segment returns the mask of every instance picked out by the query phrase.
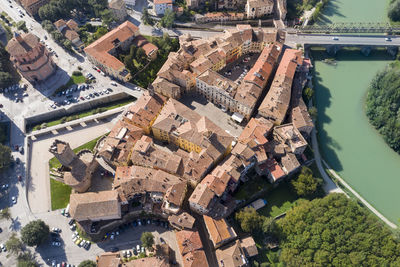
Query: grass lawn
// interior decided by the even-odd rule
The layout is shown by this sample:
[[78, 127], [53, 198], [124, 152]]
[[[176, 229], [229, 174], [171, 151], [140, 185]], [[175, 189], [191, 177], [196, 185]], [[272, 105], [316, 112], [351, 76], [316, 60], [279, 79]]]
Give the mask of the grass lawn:
[[[93, 151], [94, 148], [97, 142], [102, 136], [100, 136], [72, 150], [76, 153], [80, 151], [80, 150], [87, 149]], [[61, 164], [56, 157], [54, 157], [49, 160], [49, 167], [50, 169], [54, 168], [58, 168], [61, 167]]]
[[291, 209], [295, 204], [298, 198], [295, 193], [291, 191], [288, 183], [281, 183], [278, 187], [273, 189], [262, 198], [267, 200], [267, 205], [264, 207], [258, 210], [259, 213], [267, 217], [275, 217]]
[[32, 131], [40, 130], [44, 126], [45, 128], [61, 124], [65, 122], [73, 121], [74, 120], [79, 119], [96, 114], [100, 113], [120, 107], [131, 103], [136, 100], [136, 99], [132, 97], [132, 98], [122, 100], [106, 104], [107, 105], [102, 105], [96, 108], [84, 111], [65, 117], [60, 118], [56, 120], [51, 121], [38, 124], [33, 126]]
[[53, 96], [57, 94], [58, 92], [63, 91], [67, 89], [74, 84], [78, 84], [85, 83], [86, 79], [83, 75], [72, 75], [70, 78], [70, 79], [66, 84], [59, 87], [53, 94]]
[[267, 180], [265, 177], [261, 177], [257, 175], [255, 175], [255, 177], [251, 179], [242, 185], [240, 185], [238, 190], [234, 195], [235, 199], [240, 200], [246, 200], [248, 199], [258, 192], [266, 188], [268, 188], [272, 186]]
[[71, 193], [71, 187], [68, 186], [61, 182], [57, 181], [53, 179], [50, 179], [51, 199], [51, 206], [52, 210], [54, 210], [64, 208], [68, 205], [69, 201], [69, 197]]

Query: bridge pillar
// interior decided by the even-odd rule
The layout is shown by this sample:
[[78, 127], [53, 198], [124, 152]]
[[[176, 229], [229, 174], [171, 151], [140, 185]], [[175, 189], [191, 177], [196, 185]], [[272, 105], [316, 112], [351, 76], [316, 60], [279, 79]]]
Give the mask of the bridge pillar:
[[336, 45], [328, 45], [326, 48], [328, 54], [331, 55], [336, 55], [336, 53], [340, 50], [340, 46]]
[[387, 51], [391, 56], [396, 57], [398, 53], [398, 47], [396, 46], [389, 46], [388, 48], [387, 46]]
[[362, 46], [361, 53], [364, 54], [365, 56], [369, 56], [369, 55], [371, 52], [372, 48], [368, 46], [364, 46], [363, 48]]

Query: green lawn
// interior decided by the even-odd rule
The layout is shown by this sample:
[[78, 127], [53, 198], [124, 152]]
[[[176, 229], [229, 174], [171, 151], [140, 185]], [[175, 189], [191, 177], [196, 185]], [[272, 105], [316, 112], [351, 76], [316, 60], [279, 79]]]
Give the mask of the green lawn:
[[85, 83], [86, 79], [83, 75], [72, 75], [70, 78], [70, 79], [66, 84], [59, 87], [53, 94], [54, 95], [56, 95], [58, 92], [63, 91], [67, 89], [73, 85], [74, 84], [78, 84]]
[[57, 181], [53, 179], [50, 179], [51, 197], [51, 206], [52, 210], [54, 210], [64, 208], [68, 205], [69, 201], [69, 197], [71, 193], [71, 187], [68, 186], [61, 182]]
[[131, 103], [137, 99], [134, 98], [130, 98], [128, 99], [122, 100], [110, 103], [106, 105], [102, 105], [96, 108], [84, 111], [65, 117], [60, 118], [56, 120], [51, 121], [38, 124], [33, 126], [32, 131], [40, 130], [40, 129], [49, 127], [61, 124], [65, 122], [73, 121], [74, 120], [79, 119], [96, 114], [100, 113], [120, 107]]
[[264, 196], [263, 199], [267, 200], [267, 205], [264, 207], [258, 210], [259, 213], [267, 217], [275, 217], [291, 209], [295, 204], [297, 200], [296, 194], [290, 190], [290, 185], [287, 183], [281, 183], [278, 187], [273, 189]]
[[240, 185], [238, 190], [234, 195], [235, 199], [240, 200], [246, 200], [253, 196], [256, 193], [264, 189], [269, 188], [272, 186], [267, 180], [267, 178], [258, 176], [259, 175], [255, 175], [255, 177], [246, 182], [242, 185]]

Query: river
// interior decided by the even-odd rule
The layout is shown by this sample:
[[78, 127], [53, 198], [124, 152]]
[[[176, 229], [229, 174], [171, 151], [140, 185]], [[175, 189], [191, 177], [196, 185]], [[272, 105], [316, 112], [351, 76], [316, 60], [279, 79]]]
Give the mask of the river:
[[[338, 62], [336, 66], [326, 64], [320, 61], [326, 56], [319, 53], [314, 53], [315, 77], [315, 90], [318, 112], [318, 135], [321, 153], [330, 166], [361, 195], [387, 218], [397, 224], [400, 217], [400, 208], [396, 205], [400, 204], [400, 156], [388, 147], [384, 140], [369, 123], [364, 111], [365, 97], [370, 81], [378, 71], [383, 69], [391, 60], [384, 52], [372, 52], [370, 56], [366, 57], [357, 52], [339, 52], [336, 58]], [[332, 0], [324, 12], [323, 22], [347, 22], [386, 21], [386, 7], [382, 0]]]

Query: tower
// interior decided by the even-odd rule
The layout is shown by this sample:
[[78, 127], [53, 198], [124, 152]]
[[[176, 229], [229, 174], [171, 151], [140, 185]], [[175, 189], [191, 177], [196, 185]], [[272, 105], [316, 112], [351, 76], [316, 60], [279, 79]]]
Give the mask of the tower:
[[49, 150], [60, 162], [62, 165], [67, 167], [71, 167], [72, 162], [78, 158], [74, 151], [73, 151], [68, 143], [56, 139], [53, 143]]

